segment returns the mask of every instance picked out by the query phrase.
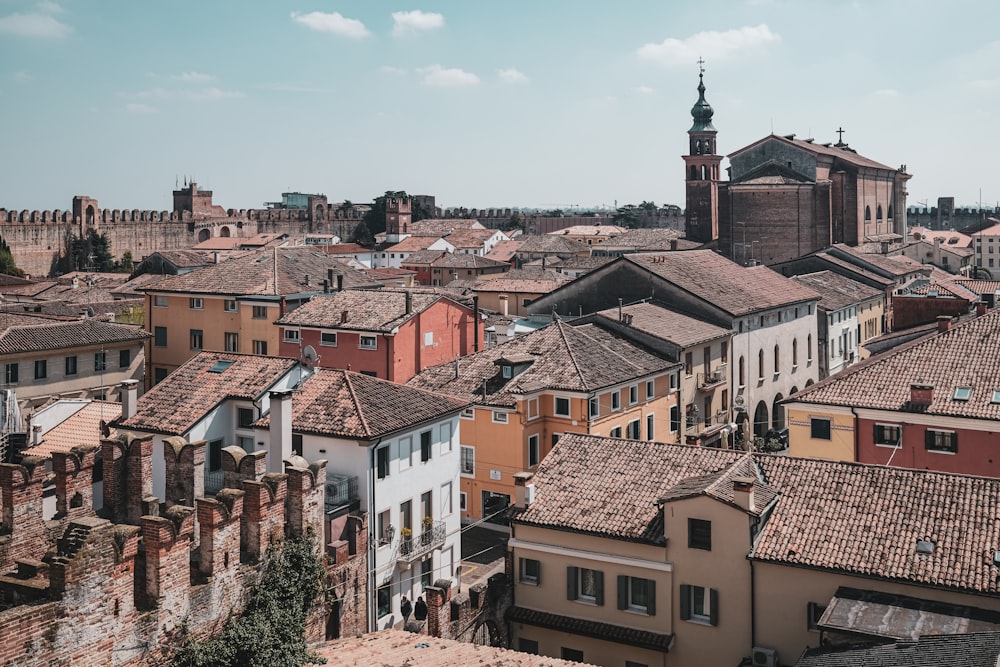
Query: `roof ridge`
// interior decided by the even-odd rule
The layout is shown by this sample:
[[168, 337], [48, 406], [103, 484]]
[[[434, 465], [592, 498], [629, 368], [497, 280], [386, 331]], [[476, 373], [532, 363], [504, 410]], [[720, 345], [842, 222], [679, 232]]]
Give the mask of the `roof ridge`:
[[[585, 337], [595, 344], [600, 346], [615, 356], [624, 363], [629, 365], [632, 369], [642, 370], [643, 367], [620, 354], [614, 349], [582, 330], [586, 325], [579, 327], [573, 327], [577, 333]], [[630, 341], [624, 341], [636, 348], [654, 357], [659, 356], [649, 352], [646, 346]], [[614, 332], [607, 329], [601, 329], [618, 339], [619, 337]], [[595, 323], [591, 322], [590, 325], [597, 327]]]
[[351, 378], [351, 372], [344, 370], [338, 371], [343, 374], [344, 381], [353, 402], [360, 421], [364, 430], [366, 437], [373, 432], [369, 425]]
[[559, 332], [560, 337], [564, 344], [575, 371], [581, 382], [584, 387], [589, 390], [590, 386], [586, 379], [573, 351], [572, 347], [566, 335], [566, 328], [570, 326], [566, 324], [561, 320], [556, 320], [555, 323]]

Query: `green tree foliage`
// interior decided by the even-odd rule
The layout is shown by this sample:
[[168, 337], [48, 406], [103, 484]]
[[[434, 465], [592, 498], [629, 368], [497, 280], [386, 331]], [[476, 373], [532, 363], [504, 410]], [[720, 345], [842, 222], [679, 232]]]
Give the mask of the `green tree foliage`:
[[127, 273], [131, 274], [134, 270], [135, 264], [131, 250], [126, 250], [123, 254], [121, 259], [119, 262], [115, 262], [115, 267], [114, 271], [120, 273]]
[[511, 216], [508, 222], [504, 224], [503, 231], [525, 230], [525, 224], [523, 219], [518, 212], [514, 212]]
[[0, 273], [20, 277], [24, 277], [24, 272], [17, 267], [11, 250], [4, 239], [0, 239]]
[[242, 614], [229, 620], [219, 636], [205, 641], [189, 641], [177, 652], [172, 667], [298, 667], [309, 664], [323, 664], [326, 660], [308, 650], [304, 637], [307, 615], [324, 591], [325, 571], [312, 539], [289, 539], [282, 545], [272, 546], [269, 550], [260, 580], [249, 592], [246, 606]]

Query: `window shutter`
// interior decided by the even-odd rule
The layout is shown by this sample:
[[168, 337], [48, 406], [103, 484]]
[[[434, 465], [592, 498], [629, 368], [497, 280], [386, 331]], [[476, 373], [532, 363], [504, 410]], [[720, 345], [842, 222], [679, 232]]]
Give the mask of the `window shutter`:
[[680, 616], [681, 620], [690, 620], [691, 616], [691, 589], [690, 585], [682, 585], [680, 587]]
[[647, 580], [647, 615], [654, 616], [656, 612], [656, 584], [655, 580]]
[[716, 589], [710, 589], [710, 625], [717, 626], [719, 621], [718, 598], [718, 593]]
[[621, 610], [627, 609], [628, 605], [628, 583], [629, 577], [624, 575], [619, 575], [617, 578], [617, 608]]
[[578, 596], [577, 592], [578, 572], [578, 568], [571, 566], [567, 567], [567, 599], [572, 600], [576, 600]]
[[595, 571], [596, 602], [597, 605], [602, 606], [604, 605], [604, 579], [602, 571]]
[[537, 576], [536, 578], [536, 582], [539, 586], [541, 583], [541, 564], [539, 561], [536, 567]]

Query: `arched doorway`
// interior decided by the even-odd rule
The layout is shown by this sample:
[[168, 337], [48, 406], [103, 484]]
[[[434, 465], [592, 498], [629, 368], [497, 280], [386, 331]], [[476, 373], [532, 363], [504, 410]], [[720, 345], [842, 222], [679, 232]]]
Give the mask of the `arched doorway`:
[[778, 393], [774, 399], [772, 409], [772, 428], [779, 431], [785, 427], [785, 420], [784, 407], [780, 403], [783, 398], [782, 394]]
[[211, 236], [211, 232], [207, 229], [201, 229], [198, 234], [198, 241], [201, 242], [208, 241]]
[[737, 428], [734, 435], [734, 447], [738, 449], [748, 450], [751, 448], [746, 444], [749, 437], [750, 427], [748, 413], [744, 410], [740, 410], [736, 417]]
[[96, 213], [95, 209], [93, 205], [88, 205], [85, 215], [86, 225], [94, 224], [95, 220]]
[[759, 401], [755, 409], [754, 420], [753, 433], [755, 437], [763, 438], [768, 428], [769, 422], [768, 407], [765, 401]]
[[222, 226], [219, 232], [219, 236], [225, 238], [227, 238], [231, 236], [231, 232], [228, 226]]

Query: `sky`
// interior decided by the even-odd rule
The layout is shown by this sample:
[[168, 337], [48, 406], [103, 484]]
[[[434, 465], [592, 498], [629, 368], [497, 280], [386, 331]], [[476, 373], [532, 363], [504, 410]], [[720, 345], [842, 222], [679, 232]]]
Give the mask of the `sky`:
[[1000, 38], [996, 37], [1000, 3], [983, 0], [714, 0], [550, 0], [354, 1], [302, 0], [42, 1], [0, 0], [0, 209], [67, 209], [74, 195], [91, 195], [105, 208], [171, 209], [174, 185], [193, 178], [225, 208], [254, 208], [291, 191], [326, 194], [331, 201], [365, 202], [389, 189], [436, 196], [439, 206], [586, 208], [650, 201], [684, 206], [684, 162], [701, 58], [721, 154], [729, 154], [773, 132], [836, 142], [836, 129], [858, 153], [893, 167], [907, 165], [911, 206], [953, 195], [959, 205], [996, 204], [1000, 197], [996, 163], [1000, 150]]

